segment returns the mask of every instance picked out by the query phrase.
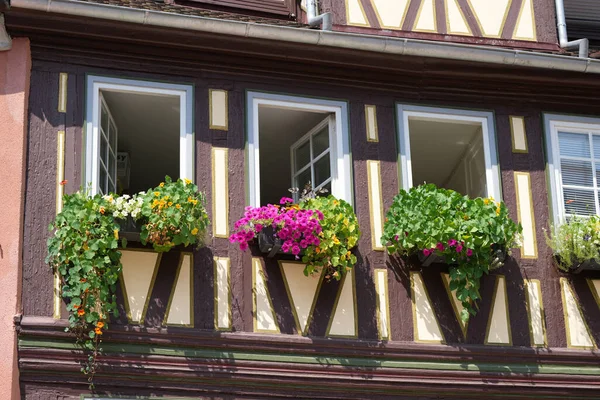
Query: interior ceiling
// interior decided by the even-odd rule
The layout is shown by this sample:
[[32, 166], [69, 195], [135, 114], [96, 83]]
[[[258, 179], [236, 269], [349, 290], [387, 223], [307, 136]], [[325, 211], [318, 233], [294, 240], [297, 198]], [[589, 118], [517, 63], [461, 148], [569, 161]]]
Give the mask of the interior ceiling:
[[305, 111], [266, 106], [259, 106], [259, 132], [261, 204], [271, 203], [278, 204], [280, 197], [289, 196], [288, 190], [291, 186], [291, 174], [290, 147], [299, 139], [325, 118], [329, 113]]
[[155, 186], [163, 180], [165, 175], [169, 175], [175, 179], [179, 177], [179, 136], [180, 132], [179, 121], [179, 96], [152, 95], [122, 92], [101, 91], [112, 114], [118, 129], [118, 152], [129, 152], [131, 161], [131, 175], [130, 179], [132, 191], [141, 191]]
[[449, 121], [425, 120], [409, 118], [410, 147], [413, 178], [413, 185], [418, 185], [424, 182], [431, 183], [441, 186], [446, 182], [467, 149], [469, 144], [481, 130], [481, 124], [458, 123]]

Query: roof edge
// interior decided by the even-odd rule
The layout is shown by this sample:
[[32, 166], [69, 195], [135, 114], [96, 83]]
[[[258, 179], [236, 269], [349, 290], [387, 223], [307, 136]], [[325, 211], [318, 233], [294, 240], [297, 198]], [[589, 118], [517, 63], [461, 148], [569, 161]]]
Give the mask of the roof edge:
[[23, 9], [101, 19], [130, 23], [219, 34], [265, 40], [290, 42], [301, 44], [342, 48], [394, 55], [414, 56], [495, 64], [596, 74], [600, 74], [600, 60], [501, 48], [414, 39], [304, 29], [185, 15], [73, 0], [11, 0], [12, 9]]

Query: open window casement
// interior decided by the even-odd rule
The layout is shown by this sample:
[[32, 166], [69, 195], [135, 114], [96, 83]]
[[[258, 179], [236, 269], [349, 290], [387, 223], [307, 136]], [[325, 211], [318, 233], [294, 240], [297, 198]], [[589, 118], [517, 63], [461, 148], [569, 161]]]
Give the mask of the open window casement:
[[[322, 189], [330, 193], [331, 189], [332, 174], [331, 161], [330, 137], [334, 137], [335, 133], [335, 122], [333, 117], [328, 116], [294, 144], [291, 147], [290, 155], [292, 176], [291, 183], [291, 187], [298, 188], [301, 192], [307, 185], [318, 191]], [[296, 193], [295, 200], [297, 201], [299, 196]]]
[[179, 178], [193, 179], [192, 86], [94, 76], [87, 76], [87, 87], [84, 185], [91, 194], [123, 193], [133, 194], [156, 186], [168, 175], [175, 180]]
[[278, 204], [281, 197], [290, 197], [289, 188], [298, 188], [301, 192], [308, 183], [314, 189], [323, 189], [337, 197], [352, 203], [352, 186], [347, 114], [347, 103], [338, 101], [254, 92], [249, 92], [247, 98], [249, 110], [248, 115], [248, 180], [249, 204], [255, 206], [269, 204]]
[[398, 123], [401, 178], [403, 188], [408, 189], [415, 185], [432, 183], [439, 187], [451, 189], [471, 197], [492, 197], [499, 200], [501, 196], [499, 173], [493, 118], [491, 113], [466, 110], [450, 109], [403, 105], [398, 107]]
[[600, 183], [600, 119], [573, 117], [575, 116], [545, 115], [545, 122], [546, 146], [554, 223], [560, 223], [572, 216], [579, 216], [600, 215], [600, 203], [599, 199]]

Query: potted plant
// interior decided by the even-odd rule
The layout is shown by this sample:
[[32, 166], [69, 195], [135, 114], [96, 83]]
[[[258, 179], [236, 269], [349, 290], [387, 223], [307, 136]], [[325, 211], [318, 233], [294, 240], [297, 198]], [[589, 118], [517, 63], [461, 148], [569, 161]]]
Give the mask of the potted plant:
[[555, 262], [559, 269], [568, 272], [579, 273], [583, 271], [596, 271], [600, 270], [600, 217], [594, 215], [587, 217], [570, 217], [568, 221], [552, 228], [550, 236], [546, 233], [548, 245], [553, 249]]
[[77, 339], [89, 352], [88, 361], [81, 370], [88, 375], [91, 385], [96, 366], [95, 362], [101, 337], [107, 328], [110, 315], [118, 316], [115, 293], [117, 284], [122, 268], [120, 246], [125, 247], [127, 241], [120, 237], [120, 222], [131, 217], [141, 225], [141, 238], [143, 243], [150, 243], [157, 252], [165, 252], [177, 245], [188, 245], [201, 244], [209, 220], [204, 207], [204, 195], [188, 180], [173, 181], [167, 176], [165, 181], [149, 192], [141, 192], [133, 196], [126, 195], [120, 196], [114, 194], [89, 196], [83, 190], [63, 197], [63, 208], [49, 228], [55, 234], [48, 239], [48, 254], [46, 261], [61, 278], [63, 296], [66, 300], [69, 313], [69, 326], [67, 330], [76, 334]]
[[425, 268], [433, 262], [443, 262], [449, 265], [450, 289], [455, 291], [464, 308], [462, 318], [466, 320], [469, 314], [476, 315], [475, 301], [480, 298], [479, 289], [481, 276], [502, 265], [505, 252], [516, 244], [522, 230], [521, 226], [511, 220], [504, 203], [482, 198], [471, 199], [454, 191], [440, 188], [432, 184], [427, 184], [400, 191], [387, 213], [382, 241], [386, 244], [389, 254], [397, 254], [404, 257], [418, 254]]
[[294, 256], [306, 264], [304, 271], [305, 276], [319, 273], [324, 269], [326, 278], [339, 280], [346, 271], [353, 267], [356, 262], [356, 257], [351, 251], [357, 244], [360, 234], [356, 216], [351, 205], [330, 195], [303, 197], [296, 205], [293, 199], [286, 197], [282, 198], [279, 205], [270, 204], [260, 207], [246, 207], [244, 217], [235, 223], [235, 231], [230, 237], [231, 243], [238, 243], [241, 250], [245, 251], [254, 239], [259, 238], [259, 246], [262, 251], [273, 256], [278, 250], [272, 251], [280, 246], [280, 251]]

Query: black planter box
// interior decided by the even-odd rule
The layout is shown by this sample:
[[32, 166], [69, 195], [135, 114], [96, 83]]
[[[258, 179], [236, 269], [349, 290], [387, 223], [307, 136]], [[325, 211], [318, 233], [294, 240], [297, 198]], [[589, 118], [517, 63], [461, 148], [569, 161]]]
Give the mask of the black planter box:
[[140, 236], [142, 224], [138, 224], [132, 217], [128, 216], [127, 219], [119, 221], [120, 229], [120, 236], [125, 238], [129, 242], [140, 242]]
[[[267, 258], [272, 258], [278, 255], [292, 255], [292, 253], [282, 251], [281, 249], [283, 242], [280, 238], [276, 237], [274, 229], [270, 226], [266, 226], [260, 231], [258, 235], [258, 242], [259, 250], [263, 253], [267, 254]], [[304, 253], [304, 249], [301, 249], [299, 256], [302, 256]]]
[[[446, 264], [445, 257], [438, 255], [435, 252], [426, 257], [422, 252], [418, 252], [418, 258], [420, 262], [423, 267], [427, 267], [434, 263]], [[502, 248], [496, 248], [492, 250], [495, 256], [488, 270], [493, 270], [499, 268], [503, 266], [506, 259], [507, 254], [506, 249]]]
[[588, 260], [581, 263], [572, 267], [570, 271], [571, 272], [577, 274], [584, 271], [600, 271], [600, 262], [596, 259], [591, 259], [593, 260]]

